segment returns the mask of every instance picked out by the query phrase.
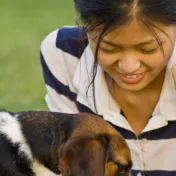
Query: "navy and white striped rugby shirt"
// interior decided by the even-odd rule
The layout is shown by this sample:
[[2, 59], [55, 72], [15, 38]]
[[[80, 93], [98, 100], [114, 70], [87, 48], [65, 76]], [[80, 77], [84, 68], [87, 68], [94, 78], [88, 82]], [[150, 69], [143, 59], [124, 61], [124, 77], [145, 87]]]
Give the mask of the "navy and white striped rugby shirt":
[[[165, 79], [160, 99], [147, 125], [139, 136], [137, 137], [130, 126], [126, 119], [121, 112], [121, 110], [109, 93], [105, 78], [104, 73], [100, 66], [98, 66], [95, 81], [96, 102], [98, 114], [113, 125], [121, 134], [126, 140], [131, 150], [133, 163], [132, 176], [176, 176], [176, 90], [175, 90], [171, 72], [171, 68], [176, 62], [176, 46], [167, 67]], [[92, 53], [87, 39], [87, 35], [80, 28], [76, 27], [66, 26], [49, 34], [44, 40], [41, 46], [41, 62], [47, 90], [47, 94], [45, 98], [48, 106], [51, 111], [55, 111], [69, 113], [86, 112], [95, 113], [92, 94], [92, 87], [88, 90], [88, 94], [86, 97], [86, 91], [91, 79], [91, 74], [94, 57]], [[80, 40], [81, 40], [84, 45], [80, 45]]]

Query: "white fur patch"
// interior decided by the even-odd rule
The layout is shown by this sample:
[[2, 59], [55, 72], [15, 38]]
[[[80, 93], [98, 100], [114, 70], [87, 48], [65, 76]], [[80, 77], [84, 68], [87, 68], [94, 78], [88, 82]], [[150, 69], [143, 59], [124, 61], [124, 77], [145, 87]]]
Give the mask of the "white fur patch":
[[25, 155], [32, 163], [33, 160], [32, 153], [30, 148], [26, 141], [26, 140], [22, 132], [20, 124], [16, 118], [7, 112], [2, 112], [1, 110], [0, 115], [0, 134], [3, 134], [8, 140], [12, 142], [12, 144], [19, 144], [19, 154]]
[[36, 160], [35, 159], [33, 166], [33, 171], [35, 172], [36, 176], [60, 176], [62, 175], [57, 175], [51, 171], [39, 162]]

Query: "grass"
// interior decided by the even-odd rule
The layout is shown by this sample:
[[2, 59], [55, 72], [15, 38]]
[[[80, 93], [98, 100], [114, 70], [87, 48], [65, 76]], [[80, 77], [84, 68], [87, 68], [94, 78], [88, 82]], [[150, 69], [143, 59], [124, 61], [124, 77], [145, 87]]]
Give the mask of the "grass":
[[74, 25], [75, 13], [73, 4], [73, 0], [33, 0], [27, 1], [21, 0], [17, 0], [9, 2], [5, 0], [0, 0], [0, 65], [0, 109], [7, 109], [12, 111], [35, 110], [48, 110], [45, 102], [44, 97], [46, 93], [45, 85], [43, 80], [42, 73], [39, 56], [40, 48], [41, 43], [47, 34], [56, 29], [64, 25]]

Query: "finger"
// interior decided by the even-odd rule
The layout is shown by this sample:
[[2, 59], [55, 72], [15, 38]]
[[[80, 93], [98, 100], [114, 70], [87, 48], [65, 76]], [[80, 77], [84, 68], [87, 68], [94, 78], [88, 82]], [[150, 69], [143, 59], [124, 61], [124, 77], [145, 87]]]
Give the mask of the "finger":
[[176, 66], [175, 64], [172, 68], [172, 73], [174, 81], [175, 89], [176, 87]]

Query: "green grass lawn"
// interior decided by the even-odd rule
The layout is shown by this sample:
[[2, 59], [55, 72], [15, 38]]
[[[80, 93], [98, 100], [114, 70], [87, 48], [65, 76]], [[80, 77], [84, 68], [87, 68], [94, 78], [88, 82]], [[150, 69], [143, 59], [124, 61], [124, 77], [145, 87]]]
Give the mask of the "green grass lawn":
[[29, 0], [31, 1], [17, 0], [10, 1], [5, 0], [1, 0], [0, 3], [0, 72], [0, 109], [7, 109], [12, 111], [35, 110], [48, 110], [44, 98], [46, 92], [41, 69], [39, 55], [41, 42], [47, 34], [63, 25], [75, 25], [75, 13], [73, 4], [73, 0]]

